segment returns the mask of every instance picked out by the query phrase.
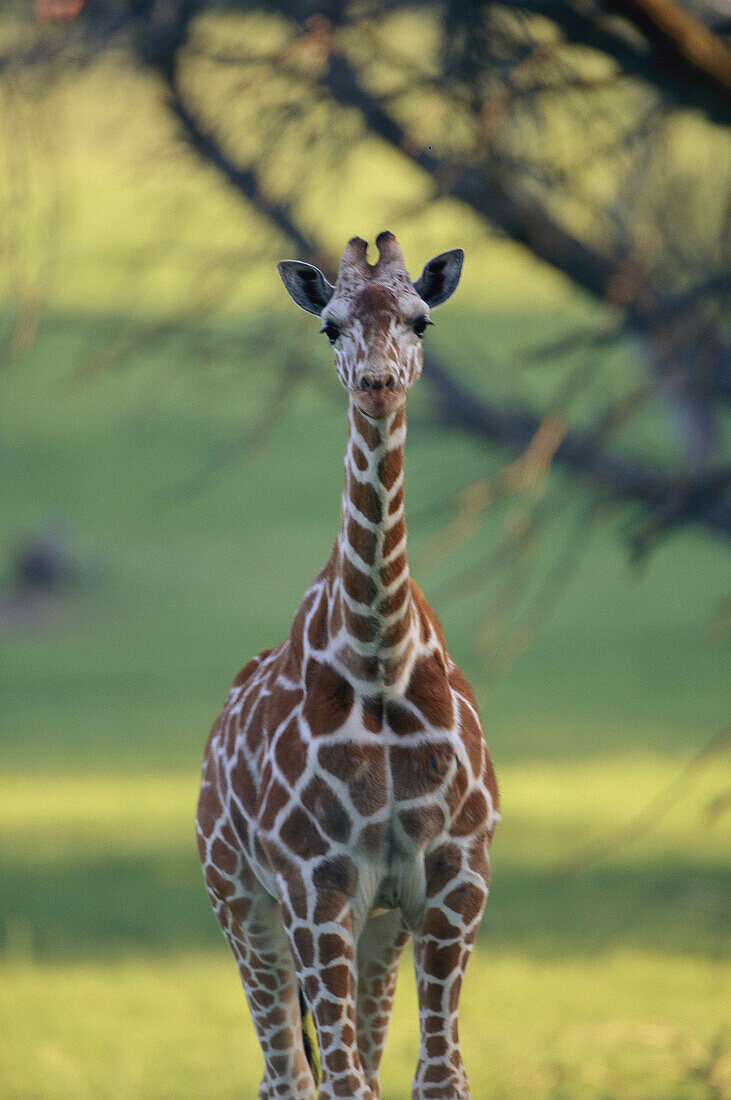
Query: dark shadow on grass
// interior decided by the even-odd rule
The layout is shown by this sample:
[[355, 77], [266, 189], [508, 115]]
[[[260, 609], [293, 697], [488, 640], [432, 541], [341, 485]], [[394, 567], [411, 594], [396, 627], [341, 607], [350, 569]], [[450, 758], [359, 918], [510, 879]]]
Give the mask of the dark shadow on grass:
[[497, 868], [480, 936], [484, 945], [496, 950], [507, 949], [546, 959], [572, 955], [588, 956], [625, 948], [718, 958], [728, 953], [728, 900], [731, 895], [729, 875], [716, 867], [691, 862], [659, 861], [655, 864], [632, 867], [597, 867], [569, 879], [529, 869]]
[[[597, 868], [567, 881], [527, 869], [497, 868], [480, 939], [486, 951], [517, 951], [540, 960], [595, 955], [624, 948], [717, 958], [726, 950], [725, 935], [729, 878], [716, 868], [668, 861], [640, 868]], [[26, 946], [38, 959], [87, 958], [150, 950], [160, 954], [213, 947], [224, 943], [207, 900], [193, 846], [189, 852], [174, 848], [161, 853], [43, 863], [25, 867], [15, 863], [0, 863], [0, 928], [11, 953], [13, 940]]]

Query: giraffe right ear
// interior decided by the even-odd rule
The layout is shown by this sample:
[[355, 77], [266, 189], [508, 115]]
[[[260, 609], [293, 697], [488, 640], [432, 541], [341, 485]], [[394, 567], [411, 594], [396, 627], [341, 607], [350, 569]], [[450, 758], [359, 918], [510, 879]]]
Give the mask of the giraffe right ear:
[[308, 312], [319, 315], [328, 303], [334, 292], [334, 288], [324, 277], [318, 268], [301, 261], [285, 260], [278, 263], [278, 270], [286, 289], [296, 304]]

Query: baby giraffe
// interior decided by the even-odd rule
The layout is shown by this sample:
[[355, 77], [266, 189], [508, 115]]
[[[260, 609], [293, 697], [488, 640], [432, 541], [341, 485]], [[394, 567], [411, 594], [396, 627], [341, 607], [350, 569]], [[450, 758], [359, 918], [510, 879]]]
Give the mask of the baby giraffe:
[[[464, 254], [457, 248], [434, 257], [412, 283], [395, 237], [387, 231], [378, 235], [379, 260], [369, 265], [366, 242], [354, 237], [344, 250], [335, 287], [315, 267], [294, 260], [278, 264], [283, 283], [296, 304], [318, 316], [334, 351], [337, 374], [348, 393], [348, 435], [340, 528], [330, 559], [306, 593], [286, 641], [252, 659], [237, 676], [207, 743], [197, 817], [199, 849], [211, 902], [237, 962], [266, 1065], [259, 1100], [310, 1100], [319, 1099], [379, 1100], [378, 1070], [393, 1000], [399, 956], [410, 934], [413, 938], [421, 1041], [412, 1095], [415, 1100], [468, 1100], [470, 1091], [460, 1052], [457, 1019], [461, 983], [484, 908], [489, 882], [488, 846], [499, 817], [497, 788], [471, 689], [448, 654], [439, 621], [408, 571], [404, 509], [405, 400], [422, 369], [422, 343], [433, 308], [449, 298], [458, 283]], [[310, 1012], [316, 1029], [320, 1066], [307, 1027]]]

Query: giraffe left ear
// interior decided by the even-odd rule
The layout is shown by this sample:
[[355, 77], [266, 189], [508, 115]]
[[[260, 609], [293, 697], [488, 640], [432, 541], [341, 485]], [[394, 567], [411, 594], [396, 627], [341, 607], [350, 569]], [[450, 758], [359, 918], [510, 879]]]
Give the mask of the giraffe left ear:
[[439, 305], [451, 296], [458, 284], [463, 264], [464, 254], [463, 249], [454, 249], [442, 253], [432, 259], [426, 264], [420, 277], [413, 285], [420, 298], [430, 307]]
[[328, 303], [334, 291], [334, 287], [327, 281], [318, 268], [301, 261], [281, 261], [278, 265], [278, 271], [288, 292], [295, 302], [303, 309], [311, 313], [319, 315]]

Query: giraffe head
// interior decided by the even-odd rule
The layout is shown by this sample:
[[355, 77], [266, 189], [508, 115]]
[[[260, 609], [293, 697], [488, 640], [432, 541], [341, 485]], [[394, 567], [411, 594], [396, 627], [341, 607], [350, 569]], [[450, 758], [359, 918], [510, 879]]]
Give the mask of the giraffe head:
[[423, 358], [422, 342], [427, 326], [431, 324], [430, 309], [446, 300], [456, 288], [462, 268], [463, 252], [459, 248], [442, 253], [428, 262], [418, 280], [412, 281], [406, 269], [403, 254], [393, 234], [387, 231], [376, 237], [380, 256], [373, 266], [366, 259], [367, 243], [356, 236], [349, 241], [341, 260], [336, 283], [333, 287], [316, 267], [299, 261], [281, 261], [277, 267], [287, 290], [298, 306], [321, 317], [323, 331], [333, 345], [338, 376], [361, 411], [371, 418], [384, 418], [404, 404], [408, 388], [421, 374]]

